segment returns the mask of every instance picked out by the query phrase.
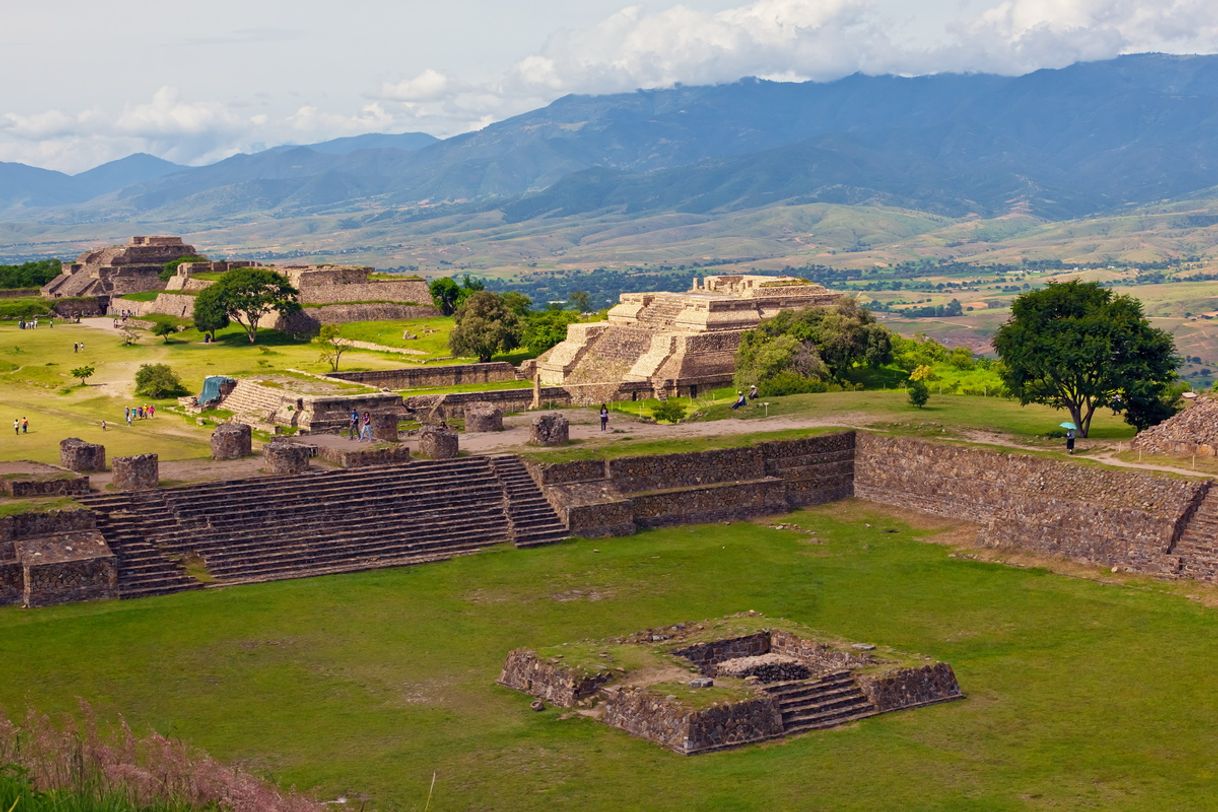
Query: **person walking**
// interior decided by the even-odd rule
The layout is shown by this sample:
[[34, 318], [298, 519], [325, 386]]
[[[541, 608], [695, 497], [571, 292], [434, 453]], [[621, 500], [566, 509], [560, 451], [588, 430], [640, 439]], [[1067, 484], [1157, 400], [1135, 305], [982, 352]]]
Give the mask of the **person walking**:
[[349, 416], [348, 437], [349, 440], [356, 440], [359, 432], [359, 414], [357, 410], [353, 408]]
[[124, 421], [130, 424], [130, 407], [124, 407]]
[[609, 418], [609, 411], [606, 404], [602, 403], [600, 407], [599, 417], [600, 415], [600, 432], [606, 432]]
[[1074, 453], [1075, 445], [1075, 439], [1076, 437], [1075, 430], [1071, 428], [1066, 431], [1066, 443], [1067, 453], [1072, 455]]
[[151, 418], [155, 417], [155, 404], [149, 404], [148, 409], [149, 413], [149, 417]]
[[134, 409], [128, 408], [126, 411], [126, 424], [131, 428], [134, 415]]
[[19, 436], [20, 434], [20, 420], [16, 417], [13, 422], [13, 426], [15, 434]]
[[107, 421], [103, 418], [101, 421], [101, 429], [103, 432], [107, 431], [108, 426]]
[[359, 439], [362, 443], [363, 441], [372, 442], [371, 423], [371, 419], [370, 412], [365, 411], [363, 416]]
[[29, 423], [28, 418], [23, 416], [21, 423], [21, 433], [28, 434]]

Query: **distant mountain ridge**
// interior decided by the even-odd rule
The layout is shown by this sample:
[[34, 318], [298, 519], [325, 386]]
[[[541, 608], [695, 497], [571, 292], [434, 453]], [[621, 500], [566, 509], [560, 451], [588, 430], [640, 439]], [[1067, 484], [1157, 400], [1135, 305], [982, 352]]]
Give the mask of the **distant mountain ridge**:
[[952, 217], [1025, 212], [1051, 221], [1120, 211], [1128, 207], [1187, 197], [1218, 185], [1218, 57], [1143, 54], [1008, 77], [982, 74], [907, 77], [853, 75], [833, 82], [782, 83], [748, 79], [725, 85], [685, 87], [600, 96], [566, 96], [543, 108], [443, 141], [419, 133], [375, 134], [235, 156], [205, 167], [181, 167], [147, 156], [133, 156], [73, 177], [15, 164], [0, 164], [0, 220], [38, 219], [43, 211], [66, 223], [128, 218], [199, 224], [240, 216], [296, 217], [319, 213], [397, 210], [402, 212], [499, 211], [510, 221], [588, 213], [725, 212], [783, 203], [845, 203], [904, 207]]

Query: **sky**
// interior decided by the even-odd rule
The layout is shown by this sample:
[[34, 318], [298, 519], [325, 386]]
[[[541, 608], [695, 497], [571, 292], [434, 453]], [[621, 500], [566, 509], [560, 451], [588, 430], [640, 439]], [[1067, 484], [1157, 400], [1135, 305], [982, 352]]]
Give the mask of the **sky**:
[[444, 138], [541, 106], [563, 95], [733, 81], [746, 75], [794, 81], [830, 81], [853, 72], [919, 74], [949, 71], [983, 71], [1012, 74], [1134, 52], [1209, 53], [1218, 51], [1218, 0], [639, 0], [531, 0], [524, 4], [495, 0], [210, 0], [0, 1], [0, 158], [73, 173], [137, 151], [196, 165], [283, 143], [308, 143], [367, 132], [425, 131]]

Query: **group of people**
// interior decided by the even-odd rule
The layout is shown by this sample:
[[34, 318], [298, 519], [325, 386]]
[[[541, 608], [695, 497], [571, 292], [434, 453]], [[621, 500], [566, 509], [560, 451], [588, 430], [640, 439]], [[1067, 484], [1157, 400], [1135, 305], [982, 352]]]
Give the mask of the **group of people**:
[[128, 318], [134, 315], [133, 311], [124, 309], [119, 311], [120, 312], [113, 317], [113, 328], [117, 330], [120, 326], [120, 322], [125, 325], [128, 319]]
[[29, 420], [25, 417], [21, 417], [20, 419], [14, 418], [13, 425], [15, 435], [28, 434], [29, 426]]
[[73, 349], [74, 353], [78, 353], [84, 350], [85, 346], [84, 342], [74, 342]]
[[754, 400], [759, 397], [758, 387], [754, 384], [749, 387], [747, 397], [743, 390], [739, 390], [737, 399], [733, 404], [731, 408], [735, 410], [746, 406], [750, 400]]
[[[125, 407], [125, 412], [124, 419], [128, 426], [132, 425], [134, 419], [152, 419], [155, 415], [155, 404], [149, 404], [147, 405], [140, 405], [133, 407]], [[103, 420], [103, 429], [105, 428]]]
[[348, 438], [354, 440], [372, 442], [371, 412], [365, 411], [361, 417], [357, 409], [352, 409], [349, 417], [348, 434]]
[[[39, 325], [39, 317], [35, 317], [31, 320], [19, 319], [19, 329], [23, 330], [30, 329], [37, 329]], [[48, 326], [53, 328], [54, 322], [52, 318], [47, 318], [46, 323]]]

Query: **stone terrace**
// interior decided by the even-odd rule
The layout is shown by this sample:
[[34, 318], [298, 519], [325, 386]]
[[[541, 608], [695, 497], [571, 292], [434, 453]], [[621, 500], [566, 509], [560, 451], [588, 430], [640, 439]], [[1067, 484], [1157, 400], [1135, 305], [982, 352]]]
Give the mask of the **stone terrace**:
[[508, 543], [530, 546], [565, 539], [567, 532], [517, 459], [474, 457], [460, 459], [231, 481], [129, 494], [97, 495], [80, 499], [97, 514], [97, 526], [118, 559], [120, 596], [131, 597], [199, 587], [201, 582], [187, 574], [188, 564], [206, 570], [202, 580], [215, 586], [420, 563], [471, 553], [492, 545]]

